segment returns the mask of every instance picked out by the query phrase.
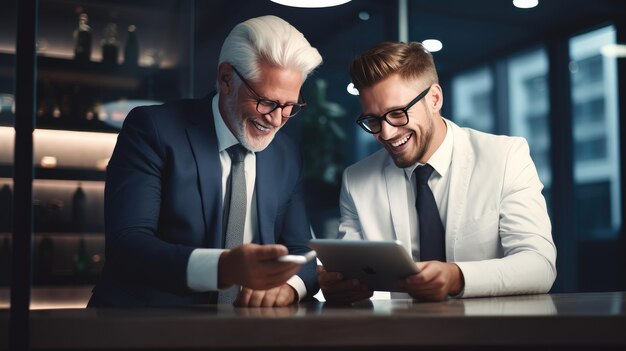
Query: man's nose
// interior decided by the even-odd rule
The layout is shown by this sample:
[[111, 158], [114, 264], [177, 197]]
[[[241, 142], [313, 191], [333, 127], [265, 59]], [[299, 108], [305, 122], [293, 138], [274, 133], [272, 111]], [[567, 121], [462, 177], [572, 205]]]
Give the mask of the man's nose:
[[384, 121], [381, 122], [381, 127], [380, 136], [383, 140], [387, 140], [391, 139], [395, 135], [397, 128]]
[[282, 107], [278, 107], [273, 111], [264, 115], [264, 119], [274, 127], [280, 127], [281, 124], [283, 119], [282, 114]]

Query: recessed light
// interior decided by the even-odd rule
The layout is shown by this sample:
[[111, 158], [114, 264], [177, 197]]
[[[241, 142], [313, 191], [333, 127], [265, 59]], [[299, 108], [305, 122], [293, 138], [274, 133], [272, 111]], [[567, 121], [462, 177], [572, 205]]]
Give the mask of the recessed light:
[[533, 8], [537, 6], [538, 4], [538, 0], [513, 0], [513, 4], [515, 7], [524, 9]]
[[271, 1], [282, 5], [294, 7], [307, 8], [320, 8], [336, 6], [344, 4], [352, 0], [271, 0]]
[[602, 46], [601, 49], [600, 48], [602, 55], [606, 57], [617, 58], [626, 58], [626, 44], [609, 44]]
[[369, 12], [365, 11], [360, 11], [358, 15], [359, 19], [366, 21], [370, 19], [370, 15]]
[[436, 39], [428, 39], [422, 41], [422, 45], [428, 50], [431, 52], [436, 52], [442, 50], [443, 46], [442, 42]]
[[347, 91], [352, 95], [358, 96], [359, 94], [358, 88], [357, 90], [352, 82], [350, 82], [347, 87]]
[[56, 168], [57, 164], [57, 158], [53, 156], [43, 156], [40, 162], [40, 166], [43, 168]]

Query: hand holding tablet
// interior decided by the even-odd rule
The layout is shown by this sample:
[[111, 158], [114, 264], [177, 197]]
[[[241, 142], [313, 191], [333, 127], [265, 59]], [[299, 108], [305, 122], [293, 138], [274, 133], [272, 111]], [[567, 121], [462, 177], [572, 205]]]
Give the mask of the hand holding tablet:
[[398, 281], [412, 275], [419, 273], [418, 267], [403, 247], [399, 241], [377, 241], [330, 239], [312, 239], [308, 245], [315, 250], [324, 267], [327, 272], [340, 272], [345, 279], [357, 279], [373, 291], [400, 291], [396, 285]]

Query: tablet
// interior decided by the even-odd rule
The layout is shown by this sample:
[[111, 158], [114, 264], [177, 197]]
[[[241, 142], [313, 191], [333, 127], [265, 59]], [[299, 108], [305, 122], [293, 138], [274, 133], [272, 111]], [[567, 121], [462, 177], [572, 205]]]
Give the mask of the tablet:
[[342, 273], [346, 279], [356, 278], [374, 291], [398, 291], [395, 286], [397, 281], [420, 272], [416, 265], [403, 247], [400, 241], [375, 241], [332, 239], [312, 239], [307, 246], [315, 250], [326, 271]]

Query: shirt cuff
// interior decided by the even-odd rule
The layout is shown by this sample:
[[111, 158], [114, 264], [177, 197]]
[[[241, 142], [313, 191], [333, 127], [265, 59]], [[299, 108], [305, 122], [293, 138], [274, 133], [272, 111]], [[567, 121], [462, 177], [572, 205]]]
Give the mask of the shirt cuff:
[[[221, 249], [196, 249], [192, 251], [189, 259], [187, 269], [187, 284], [190, 290], [198, 292], [213, 291], [219, 290], [218, 285], [218, 264], [220, 255], [227, 250]], [[307, 294], [306, 286], [300, 276], [294, 275], [286, 282], [295, 290], [298, 295], [298, 302], [302, 300]]]
[[187, 284], [190, 290], [198, 292], [217, 291], [218, 289], [218, 264], [220, 255], [226, 250], [220, 249], [196, 249], [192, 251], [189, 259], [187, 269]]
[[299, 276], [295, 275], [294, 274], [287, 282], [288, 285], [295, 289], [298, 295], [298, 302], [299, 302], [306, 296], [307, 292], [306, 287], [303, 281]]

